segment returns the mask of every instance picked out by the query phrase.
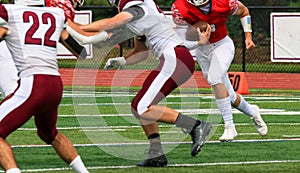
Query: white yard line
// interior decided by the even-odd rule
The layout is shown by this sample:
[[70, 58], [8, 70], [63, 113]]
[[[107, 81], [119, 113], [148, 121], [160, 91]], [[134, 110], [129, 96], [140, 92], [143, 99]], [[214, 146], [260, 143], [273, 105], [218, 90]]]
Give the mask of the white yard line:
[[[120, 131], [123, 131], [124, 129], [137, 128], [141, 128], [141, 126], [137, 125], [133, 126], [93, 126], [95, 127], [90, 126], [86, 127], [82, 126], [76, 127], [57, 127], [58, 130], [87, 130], [104, 129], [109, 129], [116, 130], [120, 129]], [[300, 123], [267, 123], [268, 126], [299, 126], [300, 124]], [[37, 129], [35, 128], [22, 127], [17, 130], [24, 131], [34, 131]], [[246, 126], [253, 125], [253, 123], [251, 122], [249, 123], [235, 123], [236, 126]], [[160, 128], [165, 128], [174, 127], [174, 125], [159, 125]], [[224, 124], [214, 124], [214, 126], [224, 126]]]
[[[79, 147], [88, 147], [107, 146], [119, 146], [138, 145], [149, 145], [149, 142], [147, 141], [145, 142], [137, 142], [119, 143], [103, 143], [85, 144], [74, 144], [74, 146]], [[280, 138], [278, 139], [262, 139], [244, 140], [233, 140], [232, 143], [246, 143], [265, 142], [275, 142], [294, 141], [300, 141], [300, 138]], [[34, 145], [15, 145], [11, 147], [13, 148], [37, 148], [52, 147], [51, 145], [41, 144], [38, 144]], [[183, 144], [191, 144], [191, 142], [162, 142], [162, 144], [166, 145]], [[210, 144], [221, 143], [223, 142], [217, 141], [207, 141], [206, 144]]]
[[[282, 163], [300, 163], [300, 160], [270, 160], [266, 161], [253, 161], [235, 162], [219, 162], [207, 163], [189, 164], [168, 164], [168, 167], [193, 167], [208, 166], [212, 166], [231, 165], [242, 165], [259, 164], [263, 164]], [[26, 169], [20, 170], [23, 172], [39, 172], [54, 171], [52, 172], [67, 170], [72, 170], [68, 167], [65, 167], [61, 168], [56, 168], [38, 169]], [[86, 167], [90, 170], [105, 169], [124, 169], [133, 168], [137, 167], [133, 165], [129, 165], [127, 166], [100, 166]], [[0, 172], [4, 172], [5, 171], [0, 171]]]

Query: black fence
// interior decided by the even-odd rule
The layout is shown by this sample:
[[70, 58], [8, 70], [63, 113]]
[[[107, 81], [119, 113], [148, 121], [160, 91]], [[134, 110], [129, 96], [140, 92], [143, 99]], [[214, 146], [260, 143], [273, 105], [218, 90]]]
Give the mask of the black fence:
[[[230, 33], [230, 36], [234, 41], [236, 49], [235, 56], [234, 60], [229, 71], [263, 72], [271, 72], [292, 73], [296, 73], [300, 72], [300, 63], [282, 62], [271, 62], [270, 47], [270, 14], [273, 12], [300, 12], [300, 7], [267, 6], [250, 6], [248, 7], [252, 17], [253, 28], [253, 39], [256, 45], [256, 47], [252, 49], [248, 50], [245, 49], [244, 40], [244, 34], [241, 27], [240, 20], [238, 16], [230, 16], [227, 22], [228, 29]], [[113, 16], [117, 13], [116, 9], [111, 7], [93, 6], [85, 6], [80, 8], [83, 10], [92, 10], [93, 14], [93, 21], [104, 18]], [[133, 43], [129, 40], [119, 45], [121, 46], [119, 50], [114, 52], [116, 53], [108, 56], [119, 56], [124, 54], [124, 50], [132, 49]], [[169, 11], [171, 7], [161, 7], [164, 11]], [[60, 62], [60, 66], [64, 66], [65, 61]], [[93, 53], [97, 57], [97, 51]], [[103, 63], [104, 61], [100, 62]]]

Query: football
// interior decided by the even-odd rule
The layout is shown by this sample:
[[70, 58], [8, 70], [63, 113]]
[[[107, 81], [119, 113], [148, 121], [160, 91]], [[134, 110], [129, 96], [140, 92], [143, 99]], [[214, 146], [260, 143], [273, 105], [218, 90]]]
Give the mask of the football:
[[186, 39], [190, 41], [198, 41], [198, 35], [197, 30], [198, 26], [201, 32], [206, 31], [207, 27], [207, 22], [197, 21], [199, 22], [197, 22], [194, 24], [188, 27], [186, 34]]
[[207, 22], [200, 21], [196, 22], [193, 26], [196, 28], [200, 27], [199, 28], [201, 32], [206, 31], [207, 27]]

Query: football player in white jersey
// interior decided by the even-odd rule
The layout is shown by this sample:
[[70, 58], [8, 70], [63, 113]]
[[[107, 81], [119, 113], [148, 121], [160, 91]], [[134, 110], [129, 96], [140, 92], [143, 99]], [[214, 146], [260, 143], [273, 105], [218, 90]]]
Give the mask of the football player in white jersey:
[[[146, 79], [141, 89], [132, 101], [131, 108], [134, 115], [139, 119], [141, 124], [150, 143], [148, 158], [136, 165], [138, 166], [167, 166], [167, 160], [161, 146], [158, 126], [158, 122], [174, 124], [178, 127], [185, 129], [191, 136], [193, 141], [191, 155], [196, 156], [205, 142], [205, 138], [210, 133], [211, 124], [207, 122], [198, 120], [180, 113], [169, 107], [158, 105], [158, 103], [176, 88], [190, 78], [194, 70], [194, 60], [188, 49], [184, 47], [181, 38], [175, 32], [167, 19], [158, 7], [153, 0], [121, 0], [116, 2], [111, 1], [118, 6], [119, 14], [115, 15], [114, 17], [96, 21], [90, 24], [80, 26], [83, 30], [90, 31], [101, 31], [113, 29], [123, 25], [137, 36], [144, 38], [145, 42], [136, 40], [135, 43], [138, 44], [141, 51], [151, 50], [159, 58], [160, 63], [156, 69], [152, 71]], [[200, 39], [198, 43], [200, 45], [206, 44], [210, 34], [210, 26], [204, 33], [198, 32]]]
[[[59, 40], [68, 48], [68, 34], [65, 29], [67, 25], [63, 10], [58, 8], [38, 7], [32, 7], [7, 4], [8, 5], [0, 5], [0, 38], [5, 40], [15, 62], [20, 78], [18, 86], [11, 97], [5, 99], [0, 106], [0, 162], [3, 169], [8, 173], [17, 173], [21, 172], [18, 167], [12, 150], [10, 146], [5, 140], [7, 136], [20, 127], [33, 116], [37, 129], [38, 136], [47, 144], [51, 144], [62, 159], [72, 167], [75, 172], [86, 173], [88, 172], [75, 148], [69, 139], [64, 135], [58, 131], [56, 127], [58, 107], [62, 97], [63, 85], [58, 69], [56, 56], [57, 48], [57, 44]], [[42, 3], [35, 0], [33, 5], [39, 5]]]
[[[204, 76], [215, 92], [216, 102], [224, 121], [225, 126], [223, 135], [219, 139], [221, 142], [234, 140], [238, 135], [235, 127], [231, 110], [231, 106], [239, 110], [252, 119], [259, 135], [265, 136], [268, 130], [267, 126], [260, 114], [259, 107], [251, 104], [246, 101], [243, 96], [235, 92], [231, 84], [227, 74], [228, 69], [234, 56], [234, 45], [232, 40], [228, 36], [228, 32], [225, 26], [228, 15], [239, 15], [245, 32], [245, 38], [246, 48], [249, 49], [255, 47], [255, 45], [252, 40], [251, 30], [248, 29], [251, 28], [251, 18], [247, 7], [242, 3], [236, 0], [223, 0], [211, 3], [213, 0], [176, 0], [172, 6], [173, 20], [176, 25], [176, 31], [184, 41], [185, 45], [191, 49], [195, 49], [195, 56], [200, 66]], [[205, 23], [209, 23], [214, 26], [215, 32], [213, 29], [210, 39], [210, 44], [202, 46], [198, 46], [196, 40], [195, 42], [186, 40], [187, 31], [192, 31], [200, 22]], [[134, 54], [129, 54], [122, 57], [111, 58], [107, 60], [104, 69], [116, 69], [126, 65], [130, 65], [136, 57], [131, 56]], [[191, 4], [199, 4], [196, 6]], [[196, 34], [189, 34], [193, 36]]]

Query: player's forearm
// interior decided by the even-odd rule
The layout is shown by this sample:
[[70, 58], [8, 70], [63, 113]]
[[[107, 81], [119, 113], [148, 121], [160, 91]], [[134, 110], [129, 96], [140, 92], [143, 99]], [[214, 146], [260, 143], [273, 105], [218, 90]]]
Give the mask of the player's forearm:
[[148, 55], [148, 51], [144, 52], [142, 52], [129, 54], [124, 57], [126, 60], [126, 65], [131, 65], [136, 64], [147, 59], [149, 54]]
[[6, 35], [8, 31], [8, 29], [3, 27], [0, 27], [0, 38], [1, 40], [4, 39], [4, 38]]
[[78, 26], [80, 25], [78, 25], [73, 22], [69, 20], [68, 21], [68, 27], [70, 27], [75, 31], [80, 34], [86, 36], [92, 36], [96, 34], [98, 33], [96, 32], [94, 32], [90, 31], [92, 32], [83, 30]]
[[125, 55], [126, 63], [128, 65], [130, 65], [138, 63], [147, 59], [149, 54], [148, 50], [149, 50], [148, 48], [143, 41], [139, 40], [136, 36], [136, 38], [134, 38], [134, 43], [135, 47], [130, 52]]
[[85, 31], [92, 31], [96, 32], [101, 31], [113, 29], [121, 26], [129, 22], [133, 17], [131, 14], [124, 12], [123, 13], [119, 13], [119, 14], [111, 18], [103, 19], [96, 21], [86, 25], [81, 25], [80, 28]]
[[244, 32], [245, 36], [245, 40], [252, 40], [252, 33], [250, 32]]

